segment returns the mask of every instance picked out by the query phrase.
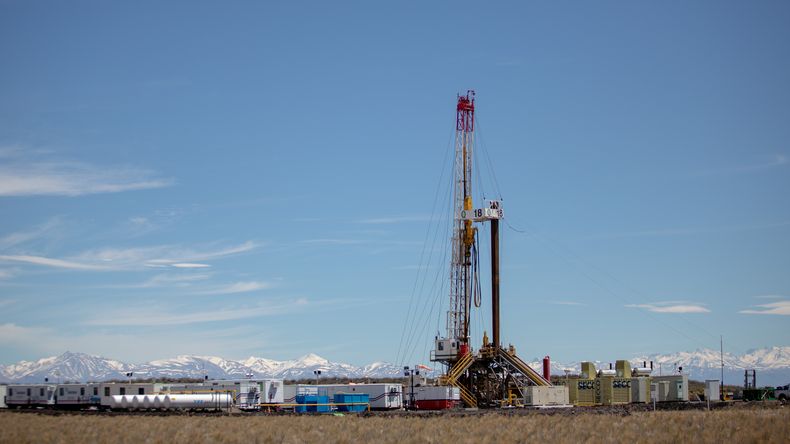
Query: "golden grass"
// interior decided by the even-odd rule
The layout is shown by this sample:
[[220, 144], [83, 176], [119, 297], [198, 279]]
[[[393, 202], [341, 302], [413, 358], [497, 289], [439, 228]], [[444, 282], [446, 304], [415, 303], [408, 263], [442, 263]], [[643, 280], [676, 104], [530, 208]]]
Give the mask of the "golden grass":
[[535, 413], [514, 415], [490, 414], [464, 416], [434, 416], [426, 417], [404, 416], [343, 417], [327, 416], [251, 416], [247, 417], [181, 416], [107, 416], [67, 415], [57, 416], [10, 412], [0, 413], [0, 442], [7, 443], [90, 442], [111, 443], [186, 443], [207, 442], [230, 443], [357, 443], [454, 443], [551, 442], [594, 443], [605, 442], [645, 442], [654, 443], [707, 442], [711, 443], [730, 442], [790, 443], [790, 410], [781, 407], [769, 409], [760, 408], [711, 411], [674, 411], [638, 412], [627, 416], [600, 413], [550, 414]]

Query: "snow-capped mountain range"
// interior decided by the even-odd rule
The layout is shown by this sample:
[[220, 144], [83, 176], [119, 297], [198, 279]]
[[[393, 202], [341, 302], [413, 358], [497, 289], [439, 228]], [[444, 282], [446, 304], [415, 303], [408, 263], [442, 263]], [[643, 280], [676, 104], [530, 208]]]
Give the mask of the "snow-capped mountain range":
[[[128, 372], [134, 372], [133, 378], [177, 378], [182, 377], [220, 379], [244, 378], [251, 374], [259, 378], [267, 377], [289, 379], [313, 379], [315, 370], [321, 370], [321, 377], [362, 378], [392, 378], [402, 376], [402, 368], [391, 363], [377, 362], [360, 367], [345, 363], [333, 362], [312, 353], [297, 359], [283, 361], [254, 357], [237, 361], [211, 356], [180, 355], [174, 358], [133, 364], [81, 353], [67, 352], [59, 356], [46, 358], [35, 361], [24, 361], [6, 366], [0, 366], [0, 382], [43, 382], [46, 377], [51, 381], [98, 381], [114, 379], [125, 379]], [[776, 385], [790, 383], [790, 346], [777, 346], [750, 351], [740, 356], [724, 353], [725, 382], [738, 385], [743, 384], [743, 369], [757, 369], [758, 385]], [[641, 366], [643, 362], [654, 362], [654, 374], [671, 374], [681, 367], [693, 380], [720, 379], [721, 365], [719, 351], [704, 349], [691, 352], [644, 355], [631, 358], [632, 366]], [[552, 374], [564, 375], [566, 370], [578, 373], [580, 362], [563, 363], [552, 362]], [[530, 365], [537, 369], [541, 367], [541, 359], [531, 359]], [[595, 361], [599, 368], [608, 368], [609, 362]]]
[[66, 352], [59, 356], [46, 358], [35, 361], [24, 361], [6, 366], [0, 365], [0, 382], [43, 382], [45, 377], [52, 381], [98, 381], [114, 379], [125, 379], [128, 372], [132, 372], [135, 379], [164, 378], [194, 378], [225, 379], [244, 378], [251, 374], [261, 378], [265, 377], [289, 379], [314, 379], [314, 370], [320, 370], [323, 377], [371, 378], [396, 377], [403, 371], [391, 364], [379, 362], [360, 367], [344, 363], [335, 363], [312, 353], [294, 360], [278, 361], [264, 358], [252, 357], [238, 361], [211, 356], [180, 355], [170, 359], [156, 360], [140, 364], [131, 364], [82, 353]]

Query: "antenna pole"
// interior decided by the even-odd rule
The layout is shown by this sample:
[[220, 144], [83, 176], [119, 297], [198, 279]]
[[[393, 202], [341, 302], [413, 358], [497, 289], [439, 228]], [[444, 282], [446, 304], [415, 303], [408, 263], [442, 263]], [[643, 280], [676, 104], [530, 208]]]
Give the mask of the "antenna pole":
[[724, 371], [723, 350], [723, 335], [720, 335], [720, 348], [721, 370], [721, 385], [720, 383], [721, 390], [720, 397], [723, 402], [724, 398]]

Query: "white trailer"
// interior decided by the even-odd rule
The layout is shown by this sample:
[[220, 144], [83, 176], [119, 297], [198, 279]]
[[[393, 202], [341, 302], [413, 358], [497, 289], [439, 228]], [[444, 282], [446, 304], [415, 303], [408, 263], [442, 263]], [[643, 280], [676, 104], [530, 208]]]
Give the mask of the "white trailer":
[[8, 386], [8, 393], [6, 397], [6, 404], [10, 407], [24, 407], [28, 408], [43, 407], [49, 407], [54, 406], [55, 400], [54, 401], [56, 385], [48, 384], [32, 384], [28, 385], [12, 385]]
[[213, 392], [228, 392], [233, 394], [236, 405], [241, 409], [246, 410], [256, 410], [260, 408], [260, 404], [282, 404], [284, 401], [284, 384], [282, 379], [243, 379], [239, 380], [229, 380], [207, 381], [204, 387], [206, 391]]
[[370, 383], [366, 384], [342, 384], [318, 385], [319, 390], [325, 389], [331, 403], [336, 393], [359, 393], [368, 395], [371, 409], [382, 410], [401, 409], [403, 405], [402, 385], [397, 383]]
[[55, 404], [60, 408], [87, 408], [93, 406], [99, 406], [101, 401], [100, 390], [100, 383], [94, 383], [81, 384], [75, 383], [70, 383], [68, 384], [57, 384], [57, 390], [55, 396]]

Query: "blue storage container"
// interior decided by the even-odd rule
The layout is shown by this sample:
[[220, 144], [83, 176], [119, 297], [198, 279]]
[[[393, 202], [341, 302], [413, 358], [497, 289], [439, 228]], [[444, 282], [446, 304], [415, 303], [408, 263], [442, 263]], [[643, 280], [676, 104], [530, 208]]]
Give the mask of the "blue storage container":
[[323, 413], [330, 412], [329, 400], [328, 396], [306, 395], [296, 395], [296, 403], [300, 405], [295, 406], [295, 411], [298, 413], [312, 412]]
[[[337, 410], [343, 412], [363, 412], [367, 410], [367, 405], [369, 402], [369, 394], [365, 393], [336, 393], [334, 396], [334, 403], [343, 405], [337, 405]], [[344, 405], [346, 404], [354, 404], [352, 405]]]

